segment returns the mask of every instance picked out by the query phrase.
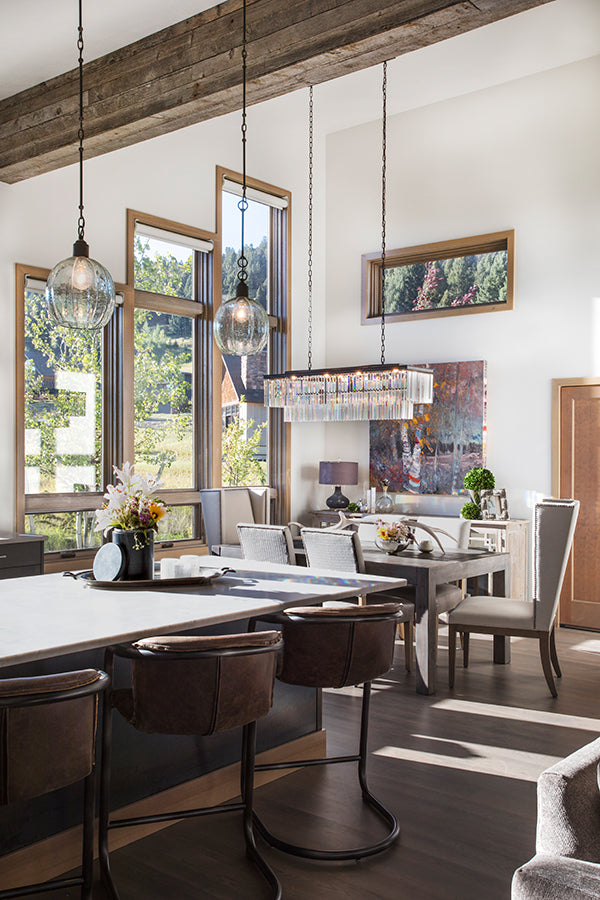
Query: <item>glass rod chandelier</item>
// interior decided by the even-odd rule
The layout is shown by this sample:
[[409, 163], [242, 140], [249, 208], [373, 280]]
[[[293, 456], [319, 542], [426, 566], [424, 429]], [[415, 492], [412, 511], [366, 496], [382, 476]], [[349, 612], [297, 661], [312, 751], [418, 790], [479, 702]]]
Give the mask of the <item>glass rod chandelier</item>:
[[307, 422], [393, 420], [413, 418], [414, 403], [427, 404], [433, 401], [433, 373], [426, 368], [385, 363], [385, 263], [386, 241], [387, 97], [387, 62], [383, 62], [382, 198], [381, 338], [381, 364], [316, 370], [312, 368], [312, 234], [313, 212], [313, 86], [309, 87], [309, 178], [308, 255], [308, 369], [301, 371], [290, 371], [282, 374], [268, 375], [264, 377], [265, 405], [274, 408], [283, 408], [285, 422]]

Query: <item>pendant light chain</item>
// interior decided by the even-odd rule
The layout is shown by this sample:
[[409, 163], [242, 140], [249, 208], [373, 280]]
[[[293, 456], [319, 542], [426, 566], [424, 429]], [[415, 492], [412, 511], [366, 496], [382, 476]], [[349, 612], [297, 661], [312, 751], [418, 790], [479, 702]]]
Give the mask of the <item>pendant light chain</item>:
[[382, 196], [381, 200], [382, 232], [381, 275], [381, 363], [385, 366], [385, 273], [386, 251], [386, 180], [387, 158], [387, 61], [383, 62], [382, 99], [383, 103], [382, 118]]
[[245, 239], [244, 230], [245, 212], [248, 207], [248, 203], [246, 195], [246, 138], [247, 132], [246, 109], [246, 81], [247, 59], [246, 36], [246, 0], [243, 1], [243, 24], [242, 57], [242, 122], [241, 126], [242, 142], [242, 197], [238, 204], [241, 214], [241, 254], [238, 260], [239, 272], [238, 277], [240, 282], [247, 282], [247, 270], [248, 260], [245, 254]]
[[308, 215], [308, 369], [312, 370], [312, 257], [313, 253], [312, 249], [313, 237], [313, 86], [310, 84], [309, 93], [309, 166], [308, 177], [309, 192]]
[[83, 51], [84, 47], [82, 17], [82, 0], [79, 0], [79, 19], [77, 47], [79, 51], [78, 66], [79, 64], [79, 127], [78, 131], [79, 147], [79, 180], [80, 194], [79, 207], [78, 230], [78, 238], [80, 241], [84, 240], [85, 219], [84, 214], [83, 179], [83, 156], [84, 152], [83, 145], [84, 136], [83, 115]]

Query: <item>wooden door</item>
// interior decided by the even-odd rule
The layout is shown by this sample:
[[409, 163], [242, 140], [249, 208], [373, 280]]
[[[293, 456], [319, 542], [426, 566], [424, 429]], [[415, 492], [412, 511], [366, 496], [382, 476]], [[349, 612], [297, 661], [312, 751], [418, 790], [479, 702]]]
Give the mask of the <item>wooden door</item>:
[[558, 408], [555, 412], [558, 416], [558, 488], [553, 491], [561, 497], [578, 499], [581, 504], [572, 551], [561, 596], [560, 619], [562, 624], [600, 630], [600, 379], [583, 379], [554, 383], [558, 390]]

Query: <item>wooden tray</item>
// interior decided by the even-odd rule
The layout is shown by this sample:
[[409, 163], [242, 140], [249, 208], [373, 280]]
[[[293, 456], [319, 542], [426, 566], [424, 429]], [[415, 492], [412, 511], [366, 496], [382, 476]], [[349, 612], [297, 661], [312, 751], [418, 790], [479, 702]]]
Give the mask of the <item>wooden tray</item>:
[[103, 581], [96, 580], [91, 570], [78, 573], [65, 572], [64, 574], [82, 581], [86, 587], [111, 590], [168, 589], [182, 587], [199, 587], [210, 584], [227, 574], [236, 571], [228, 567], [216, 568], [207, 568], [203, 575], [163, 579], [159, 578], [150, 579]]

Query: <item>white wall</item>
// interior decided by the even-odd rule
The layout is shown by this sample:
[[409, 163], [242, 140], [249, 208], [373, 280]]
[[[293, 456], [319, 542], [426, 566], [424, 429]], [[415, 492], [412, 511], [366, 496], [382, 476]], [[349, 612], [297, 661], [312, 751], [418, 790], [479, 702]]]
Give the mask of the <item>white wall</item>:
[[[415, 363], [485, 358], [488, 362], [488, 466], [495, 472], [497, 485], [507, 488], [511, 515], [526, 515], [529, 492], [551, 491], [551, 378], [600, 375], [600, 190], [598, 97], [600, 89], [600, 56], [394, 116], [388, 126], [388, 249], [515, 228], [515, 310], [386, 325], [388, 361]], [[380, 247], [380, 121], [331, 134], [327, 144], [327, 363], [378, 362], [380, 334], [376, 326], [360, 326], [360, 255]], [[359, 490], [367, 476], [368, 424], [326, 425], [327, 458], [359, 459]]]
[[[241, 170], [240, 115], [233, 114], [85, 162], [85, 201], [86, 235], [92, 256], [106, 265], [116, 282], [124, 282], [126, 272], [126, 208], [131, 208], [211, 230], [215, 229], [215, 165]], [[0, 334], [0, 464], [0, 530], [14, 528], [14, 499], [15, 443], [14, 266], [17, 262], [50, 268], [61, 259], [70, 256], [76, 235], [78, 191], [78, 168], [73, 166], [14, 185], [0, 184], [0, 309], [3, 325]], [[305, 323], [307, 218], [306, 189], [307, 128], [307, 92], [297, 92], [248, 110], [248, 174], [292, 191], [293, 228], [296, 250], [292, 252], [292, 290], [295, 315]], [[315, 221], [315, 240], [322, 243], [324, 209], [322, 166], [315, 187], [318, 210]], [[293, 339], [293, 353], [297, 365], [306, 365], [306, 333], [303, 327]], [[324, 354], [323, 305], [315, 309], [315, 351]], [[322, 296], [324, 258], [314, 259], [316, 294]], [[313, 441], [315, 456], [322, 457], [318, 435]], [[294, 459], [292, 480], [302, 476]], [[321, 139], [317, 141], [316, 150], [324, 161]]]

